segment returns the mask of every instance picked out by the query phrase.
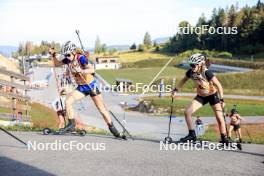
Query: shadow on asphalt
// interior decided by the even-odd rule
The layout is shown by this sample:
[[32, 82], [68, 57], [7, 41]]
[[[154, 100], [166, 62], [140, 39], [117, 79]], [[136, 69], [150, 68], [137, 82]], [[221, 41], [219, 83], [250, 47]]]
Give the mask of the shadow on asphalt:
[[[160, 143], [160, 140], [147, 138], [133, 136], [134, 140], [143, 141], [158, 143]], [[108, 135], [102, 135], [94, 134], [90, 134], [88, 135], [101, 138], [113, 139], [120, 140], [124, 140], [122, 139], [116, 138], [112, 136]], [[133, 141], [132, 139], [127, 136], [129, 138], [127, 139]]]
[[12, 159], [7, 157], [2, 157], [1, 155], [0, 160], [1, 175], [15, 175], [26, 176], [30, 175], [47, 176], [55, 176], [55, 175], [40, 169], [29, 165], [18, 161], [16, 161]]
[[236, 150], [238, 151], [226, 151], [229, 152], [234, 152], [244, 154], [252, 155], [257, 156], [264, 157], [264, 154], [256, 153], [244, 151], [242, 150], [243, 151]]
[[15, 148], [19, 148], [23, 149], [27, 147], [23, 146], [22, 148], [22, 146], [8, 145], [2, 145], [1, 143], [0, 147], [8, 147]]

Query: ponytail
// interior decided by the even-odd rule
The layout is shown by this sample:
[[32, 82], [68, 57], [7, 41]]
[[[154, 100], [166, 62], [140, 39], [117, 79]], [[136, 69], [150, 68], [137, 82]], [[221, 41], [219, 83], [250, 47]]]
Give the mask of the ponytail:
[[205, 65], [207, 69], [209, 69], [211, 65], [211, 60], [210, 62], [209, 58], [205, 58]]

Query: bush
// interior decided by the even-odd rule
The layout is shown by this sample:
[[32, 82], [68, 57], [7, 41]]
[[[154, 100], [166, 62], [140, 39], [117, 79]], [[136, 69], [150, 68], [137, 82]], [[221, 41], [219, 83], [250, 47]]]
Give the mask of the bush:
[[215, 53], [217, 54], [213, 55], [214, 57], [225, 58], [232, 58], [232, 54], [228, 52], [218, 52], [220, 53]]
[[230, 58], [232, 57], [232, 53], [224, 51], [219, 51], [211, 50], [213, 51], [206, 50], [202, 50], [194, 49], [192, 50], [188, 50], [179, 54], [179, 56], [184, 57], [190, 57], [192, 54], [199, 53], [205, 54], [206, 56], [213, 57], [226, 58]]
[[140, 44], [138, 46], [138, 50], [139, 52], [143, 52], [145, 49], [144, 45]]
[[130, 46], [130, 50], [135, 50], [137, 47], [135, 43]]
[[51, 59], [47, 58], [42, 58], [41, 57], [40, 62], [47, 62]]
[[160, 47], [158, 46], [155, 47], [155, 52], [159, 52], [160, 51]]

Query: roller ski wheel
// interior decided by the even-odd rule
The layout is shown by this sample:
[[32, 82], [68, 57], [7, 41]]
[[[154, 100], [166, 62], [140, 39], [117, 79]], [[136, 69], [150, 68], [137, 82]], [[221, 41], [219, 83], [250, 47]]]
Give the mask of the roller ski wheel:
[[220, 141], [220, 142], [222, 146], [222, 147], [226, 147], [237, 148], [238, 150], [242, 150], [242, 144], [239, 142], [231, 141], [233, 140], [229, 139], [226, 141]]
[[119, 132], [118, 131], [115, 127], [113, 123], [109, 125], [108, 124], [109, 130], [114, 137], [118, 139], [127, 140], [126, 136], [123, 134]]
[[122, 134], [121, 137], [123, 140], [127, 140], [127, 139], [126, 135]]
[[79, 131], [79, 135], [81, 136], [85, 136], [87, 134], [86, 130], [82, 129]]
[[51, 133], [51, 129], [49, 128], [45, 128], [42, 130], [44, 136], [45, 135], [49, 135]]
[[167, 136], [164, 140], [164, 144], [165, 143], [171, 144], [173, 141], [171, 137]]
[[237, 143], [237, 148], [240, 150], [242, 150], [242, 144], [241, 143]]

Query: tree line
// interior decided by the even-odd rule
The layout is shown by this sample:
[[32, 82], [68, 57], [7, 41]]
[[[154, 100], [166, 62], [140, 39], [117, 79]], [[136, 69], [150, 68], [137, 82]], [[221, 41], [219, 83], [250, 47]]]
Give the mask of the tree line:
[[[203, 14], [200, 16], [195, 26], [191, 26], [188, 21], [183, 21], [179, 23], [178, 29], [181, 29], [172, 37], [171, 37], [169, 42], [164, 45], [163, 51], [168, 52], [175, 53], [179, 53], [188, 50], [196, 49], [207, 50], [213, 50], [226, 51], [231, 52], [237, 54], [252, 54], [264, 51], [264, 4], [259, 0], [256, 5], [251, 7], [247, 5], [239, 10], [238, 4], [229, 6], [225, 9], [223, 8], [213, 9], [212, 14], [210, 19], [206, 19], [205, 15]], [[227, 34], [219, 33], [212, 31], [206, 30], [202, 33], [194, 32], [191, 29], [204, 26], [209, 27], [216, 29], [222, 28], [226, 29]], [[185, 34], [186, 29], [189, 30], [189, 34]], [[233, 33], [230, 32], [230, 30], [233, 30]]]
[[16, 56], [24, 56], [37, 55], [41, 54], [42, 55], [46, 55], [48, 54], [48, 50], [50, 47], [54, 47], [55, 51], [58, 53], [61, 51], [61, 47], [60, 43], [54, 42], [55, 41], [50, 42], [46, 41], [41, 41], [41, 43], [39, 45], [35, 44], [32, 43], [34, 42], [28, 41], [24, 42], [20, 42], [18, 48], [17, 52], [16, 52], [11, 55]]

